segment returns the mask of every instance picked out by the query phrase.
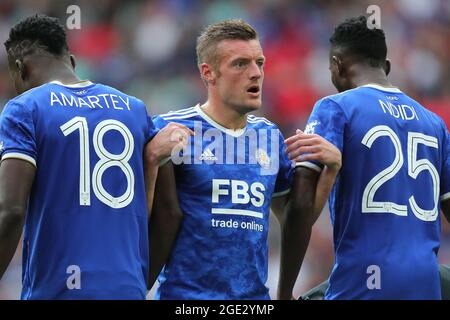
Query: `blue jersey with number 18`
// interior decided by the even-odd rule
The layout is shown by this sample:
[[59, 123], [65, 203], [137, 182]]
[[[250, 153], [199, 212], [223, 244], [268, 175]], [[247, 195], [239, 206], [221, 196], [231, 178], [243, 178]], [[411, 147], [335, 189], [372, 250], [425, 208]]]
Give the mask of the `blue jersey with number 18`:
[[[386, 88], [375, 85], [367, 85], [319, 100], [314, 108], [307, 125], [306, 132], [322, 135], [339, 148], [343, 157], [343, 165], [330, 196], [329, 201], [334, 234], [335, 262], [325, 299], [441, 299], [437, 255], [440, 243], [440, 224], [439, 220], [440, 200], [450, 198], [448, 131], [442, 120], [396, 88]], [[299, 163], [320, 170], [318, 163]]]
[[144, 104], [139, 100], [107, 86], [86, 82], [68, 86], [54, 81], [31, 90], [9, 101], [0, 117], [1, 160], [12, 158], [26, 160], [36, 167], [36, 173], [30, 196], [24, 231], [23, 246], [23, 282], [22, 299], [144, 299], [146, 295], [146, 282], [148, 270], [147, 219], [142, 157], [144, 145], [155, 133], [153, 122], [148, 116]]

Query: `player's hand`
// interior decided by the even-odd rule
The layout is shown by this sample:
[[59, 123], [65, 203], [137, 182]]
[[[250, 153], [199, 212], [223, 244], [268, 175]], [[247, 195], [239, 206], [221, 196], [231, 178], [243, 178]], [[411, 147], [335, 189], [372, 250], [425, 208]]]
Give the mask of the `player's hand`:
[[284, 141], [287, 147], [286, 152], [288, 153], [289, 159], [297, 162], [304, 161], [309, 161], [313, 160], [318, 161], [330, 168], [337, 171], [341, 168], [342, 162], [342, 156], [340, 150], [324, 138], [316, 134], [306, 134], [300, 130], [296, 130], [296, 134]]
[[162, 160], [171, 156], [175, 152], [182, 150], [188, 143], [189, 137], [195, 134], [192, 130], [185, 126], [180, 124], [171, 122], [161, 129], [150, 142], [146, 145], [144, 153], [146, 158], [154, 163], [158, 163]]

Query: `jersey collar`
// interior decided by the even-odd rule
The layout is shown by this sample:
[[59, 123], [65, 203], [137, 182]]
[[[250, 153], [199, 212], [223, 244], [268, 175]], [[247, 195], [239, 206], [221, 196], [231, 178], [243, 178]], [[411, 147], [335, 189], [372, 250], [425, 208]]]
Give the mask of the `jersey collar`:
[[367, 84], [359, 87], [368, 87], [376, 89], [383, 91], [394, 93], [402, 93], [402, 92], [399, 88], [395, 87], [385, 87], [378, 84], [370, 83], [371, 84]]
[[245, 127], [241, 129], [234, 130], [227, 128], [224, 127], [215, 121], [211, 118], [204, 112], [200, 106], [200, 104], [196, 104], [195, 109], [197, 112], [203, 119], [214, 127], [220, 130], [225, 133], [234, 137], [238, 137], [242, 135], [246, 130], [246, 127]]
[[67, 84], [60, 82], [62, 81], [56, 80], [54, 80], [49, 83], [56, 84], [71, 88], [80, 88], [92, 85], [93, 84], [91, 81], [87, 80], [82, 80], [78, 82]]

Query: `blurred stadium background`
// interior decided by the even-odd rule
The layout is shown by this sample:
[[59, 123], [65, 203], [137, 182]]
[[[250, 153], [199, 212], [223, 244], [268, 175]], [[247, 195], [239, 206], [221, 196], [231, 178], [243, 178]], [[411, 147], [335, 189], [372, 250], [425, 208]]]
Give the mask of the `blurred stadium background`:
[[[195, 60], [195, 39], [202, 27], [210, 23], [227, 18], [244, 18], [258, 30], [266, 58], [263, 108], [261, 114], [278, 124], [286, 136], [293, 134], [296, 128], [303, 128], [314, 102], [322, 96], [336, 93], [330, 82], [328, 66], [328, 40], [336, 24], [351, 16], [366, 14], [367, 5], [375, 4], [381, 7], [381, 25], [387, 34], [388, 56], [393, 64], [390, 78], [393, 83], [442, 117], [450, 126], [450, 0], [345, 1], [341, 0], [328, 1], [316, 0], [303, 1], [285, 0], [211, 1], [201, 0], [129, 1], [107, 0], [83, 1], [67, 0], [0, 0], [0, 39], [2, 43], [7, 39], [9, 30], [20, 19], [35, 13], [45, 13], [60, 18], [64, 25], [69, 15], [65, 12], [68, 6], [76, 3], [81, 9], [81, 30], [67, 30], [70, 48], [77, 58], [77, 72], [82, 78], [114, 86], [145, 101], [151, 113], [156, 114], [187, 107], [205, 101], [206, 91], [200, 79]], [[332, 232], [327, 209], [315, 226], [307, 256], [295, 289], [297, 296], [328, 278], [333, 263]], [[0, 285], [0, 299], [19, 299], [21, 284], [21, 244]], [[280, 232], [277, 221], [272, 219], [269, 237], [270, 253], [268, 286], [272, 297], [275, 298], [279, 265]], [[15, 96], [8, 72], [4, 48], [0, 50], [0, 112], [8, 100]], [[450, 226], [443, 221], [443, 228], [440, 262], [450, 264]]]

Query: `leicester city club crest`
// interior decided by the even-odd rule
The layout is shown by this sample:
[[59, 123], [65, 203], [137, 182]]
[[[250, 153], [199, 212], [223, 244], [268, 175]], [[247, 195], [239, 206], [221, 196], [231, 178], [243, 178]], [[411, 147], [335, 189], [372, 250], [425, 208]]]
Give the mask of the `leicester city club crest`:
[[258, 163], [262, 168], [267, 169], [270, 167], [270, 159], [267, 153], [264, 149], [259, 148], [259, 149], [256, 150], [256, 158]]

